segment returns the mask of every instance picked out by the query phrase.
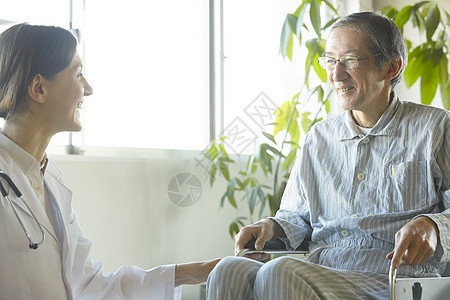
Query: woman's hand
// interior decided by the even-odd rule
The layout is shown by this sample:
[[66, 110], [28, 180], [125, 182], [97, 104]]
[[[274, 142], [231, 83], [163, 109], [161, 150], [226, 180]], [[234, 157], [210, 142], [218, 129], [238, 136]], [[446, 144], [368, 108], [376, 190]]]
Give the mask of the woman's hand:
[[215, 266], [220, 260], [219, 258], [211, 260], [200, 262], [185, 263], [181, 264], [177, 264], [175, 270], [175, 287], [185, 284], [199, 284], [205, 282], [207, 279], [209, 274]]

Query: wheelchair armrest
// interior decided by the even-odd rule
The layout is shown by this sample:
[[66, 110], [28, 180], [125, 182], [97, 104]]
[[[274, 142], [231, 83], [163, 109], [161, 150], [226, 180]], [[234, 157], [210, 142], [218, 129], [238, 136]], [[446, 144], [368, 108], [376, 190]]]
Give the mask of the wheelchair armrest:
[[262, 251], [255, 250], [255, 240], [251, 241], [245, 245], [245, 249], [241, 250], [236, 256], [243, 256], [247, 254], [257, 253], [280, 254], [301, 254], [305, 255], [309, 253], [308, 244], [309, 246], [309, 241], [304, 241], [299, 247], [294, 250], [287, 250], [285, 243], [278, 239], [267, 241]]

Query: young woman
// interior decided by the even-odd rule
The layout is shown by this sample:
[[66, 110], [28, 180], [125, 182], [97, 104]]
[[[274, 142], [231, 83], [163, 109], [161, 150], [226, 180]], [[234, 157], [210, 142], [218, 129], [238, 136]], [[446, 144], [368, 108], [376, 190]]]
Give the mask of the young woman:
[[[4, 118], [5, 122], [0, 134], [0, 191], [3, 195], [0, 199], [0, 299], [174, 299], [180, 296], [179, 285], [204, 282], [218, 260], [157, 267], [148, 271], [132, 266], [123, 266], [115, 273], [104, 275], [101, 263], [89, 257], [91, 241], [84, 236], [71, 205], [71, 191], [63, 184], [60, 172], [52, 160], [46, 156], [45, 151], [53, 135], [62, 131], [79, 131], [82, 127], [78, 109], [82, 107], [84, 97], [91, 95], [93, 91], [83, 75], [83, 64], [76, 50], [77, 41], [69, 31], [58, 27], [18, 24], [0, 34], [0, 117]], [[22, 195], [16, 195], [15, 184]]]

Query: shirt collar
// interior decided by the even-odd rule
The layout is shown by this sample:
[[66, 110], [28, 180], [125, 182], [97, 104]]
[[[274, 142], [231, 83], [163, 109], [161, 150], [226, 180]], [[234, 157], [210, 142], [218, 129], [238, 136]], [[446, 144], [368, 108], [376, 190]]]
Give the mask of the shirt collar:
[[[398, 119], [397, 121], [392, 117], [398, 112], [401, 103], [395, 93], [393, 93], [391, 102], [376, 124], [370, 131], [368, 135], [394, 135], [398, 127]], [[349, 140], [362, 135], [354, 129], [355, 124], [351, 116], [350, 111], [346, 111], [343, 116], [346, 130], [342, 130], [340, 133], [339, 140]]]
[[42, 162], [38, 162], [37, 160], [15, 143], [2, 133], [0, 133], [0, 147], [3, 147], [6, 151], [17, 164], [24, 173], [28, 174], [34, 170], [41, 170], [43, 175], [48, 161], [46, 153]]

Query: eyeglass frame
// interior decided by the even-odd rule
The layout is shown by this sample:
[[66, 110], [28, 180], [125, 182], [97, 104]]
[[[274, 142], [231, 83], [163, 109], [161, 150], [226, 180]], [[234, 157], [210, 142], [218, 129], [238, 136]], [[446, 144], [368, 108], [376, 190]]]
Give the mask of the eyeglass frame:
[[[317, 61], [321, 67], [322, 68], [330, 71], [334, 70], [337, 63], [338, 61], [345, 69], [346, 70], [350, 70], [357, 69], [359, 66], [359, 62], [376, 56], [381, 55], [381, 53], [376, 54], [364, 57], [359, 57], [355, 55], [345, 55], [337, 59], [327, 56], [323, 56], [319, 57]], [[347, 57], [351, 57], [355, 59], [355, 66], [351, 68], [348, 68], [345, 63], [342, 62], [344, 58], [349, 58]], [[323, 60], [326, 58], [334, 61], [332, 68], [328, 68], [326, 64], [327, 62]], [[324, 61], [325, 66], [322, 65], [321, 61]]]

